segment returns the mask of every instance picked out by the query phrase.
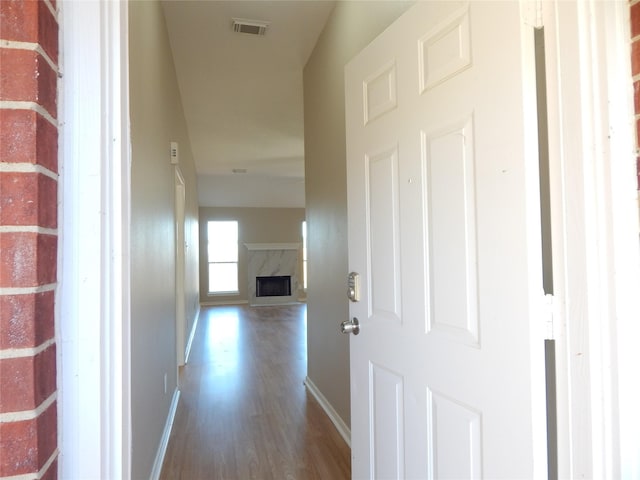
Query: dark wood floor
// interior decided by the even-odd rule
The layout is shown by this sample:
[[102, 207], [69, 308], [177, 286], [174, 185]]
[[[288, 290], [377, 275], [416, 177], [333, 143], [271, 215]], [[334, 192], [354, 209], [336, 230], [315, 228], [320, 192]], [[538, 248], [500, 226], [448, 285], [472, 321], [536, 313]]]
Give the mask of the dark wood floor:
[[254, 307], [245, 306], [203, 307], [189, 361], [180, 373], [181, 395], [161, 475], [162, 479], [345, 479], [350, 478], [350, 450], [324, 412], [303, 385], [306, 369], [306, 304], [286, 306]]

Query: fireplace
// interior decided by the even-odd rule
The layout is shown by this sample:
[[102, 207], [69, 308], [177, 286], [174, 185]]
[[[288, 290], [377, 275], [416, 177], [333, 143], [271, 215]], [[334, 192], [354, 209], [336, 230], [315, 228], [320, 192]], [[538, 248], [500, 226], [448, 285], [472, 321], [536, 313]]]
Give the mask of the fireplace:
[[248, 251], [247, 287], [249, 305], [254, 306], [282, 305], [298, 302], [299, 287], [298, 276], [299, 250], [300, 245], [295, 243], [283, 243], [251, 244], [245, 244]]
[[287, 275], [285, 276], [256, 276], [256, 297], [291, 296], [291, 276]]

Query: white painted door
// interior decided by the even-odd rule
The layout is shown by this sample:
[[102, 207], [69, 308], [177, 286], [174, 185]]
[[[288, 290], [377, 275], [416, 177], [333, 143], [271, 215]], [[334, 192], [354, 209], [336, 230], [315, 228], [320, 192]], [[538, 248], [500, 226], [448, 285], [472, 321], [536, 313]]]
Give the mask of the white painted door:
[[346, 95], [349, 221], [349, 269], [360, 274], [360, 301], [350, 303], [350, 315], [360, 321], [360, 333], [350, 338], [353, 478], [526, 478], [546, 476], [543, 341], [539, 310], [542, 294], [541, 277], [533, 39], [524, 7], [514, 2], [419, 2], [346, 66]]

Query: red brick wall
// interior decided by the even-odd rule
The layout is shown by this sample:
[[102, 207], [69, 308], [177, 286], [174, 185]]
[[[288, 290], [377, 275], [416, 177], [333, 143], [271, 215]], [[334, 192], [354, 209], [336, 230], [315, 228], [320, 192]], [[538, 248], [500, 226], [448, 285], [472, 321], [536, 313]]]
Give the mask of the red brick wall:
[[57, 479], [56, 350], [54, 320], [54, 292], [57, 274], [57, 182], [58, 156], [57, 100], [58, 30], [56, 0], [0, 0], [0, 477], [37, 473], [38, 478]]
[[[631, 0], [631, 39], [632, 61], [632, 70], [634, 90], [634, 105], [636, 128], [636, 147], [640, 146], [640, 0]], [[638, 190], [640, 190], [640, 154], [637, 157], [637, 180]]]

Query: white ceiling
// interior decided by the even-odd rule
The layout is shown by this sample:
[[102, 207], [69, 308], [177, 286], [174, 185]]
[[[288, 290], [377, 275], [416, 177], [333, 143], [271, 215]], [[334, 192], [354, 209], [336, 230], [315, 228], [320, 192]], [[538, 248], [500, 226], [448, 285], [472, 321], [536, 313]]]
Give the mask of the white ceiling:
[[[265, 206], [304, 207], [304, 167], [302, 70], [333, 7], [335, 2], [306, 0], [296, 1], [211, 1], [174, 1], [164, 0], [163, 4], [185, 116], [198, 175], [199, 199], [201, 206]], [[258, 36], [232, 32], [233, 17], [270, 22], [265, 36]], [[246, 169], [247, 173], [233, 173], [233, 169]]]

